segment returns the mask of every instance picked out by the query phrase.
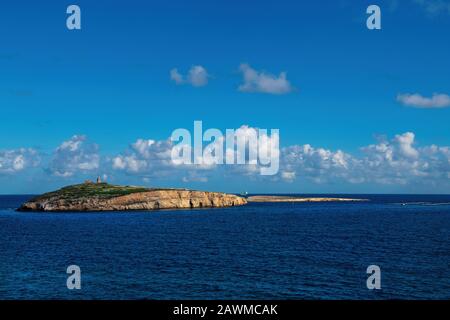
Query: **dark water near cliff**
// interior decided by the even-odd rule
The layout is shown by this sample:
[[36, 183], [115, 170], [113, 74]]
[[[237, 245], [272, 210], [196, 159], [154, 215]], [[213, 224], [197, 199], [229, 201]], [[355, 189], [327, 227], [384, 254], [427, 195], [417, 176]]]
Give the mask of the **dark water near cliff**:
[[[12, 210], [29, 197], [21, 196], [0, 196], [0, 299], [110, 299], [397, 299], [450, 299], [450, 196], [354, 196], [370, 198], [371, 202], [351, 203], [314, 203], [252, 204], [241, 208], [127, 213], [75, 213], [53, 214], [19, 213]], [[66, 267], [73, 264], [80, 266], [82, 275], [82, 290], [68, 290], [66, 286]], [[382, 274], [380, 291], [369, 291], [366, 286], [366, 268], [373, 264], [380, 266]]]

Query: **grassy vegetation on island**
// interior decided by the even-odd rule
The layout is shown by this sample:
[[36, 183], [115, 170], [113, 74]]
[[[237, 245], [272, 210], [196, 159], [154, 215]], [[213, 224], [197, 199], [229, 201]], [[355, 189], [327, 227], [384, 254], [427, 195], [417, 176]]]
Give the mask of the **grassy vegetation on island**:
[[113, 185], [106, 183], [84, 183], [80, 184], [68, 186], [56, 191], [43, 194], [35, 199], [37, 200], [45, 198], [58, 197], [62, 199], [70, 199], [87, 198], [93, 197], [103, 199], [108, 199], [112, 198], [126, 195], [154, 190], [154, 189], [132, 186], [123, 186]]

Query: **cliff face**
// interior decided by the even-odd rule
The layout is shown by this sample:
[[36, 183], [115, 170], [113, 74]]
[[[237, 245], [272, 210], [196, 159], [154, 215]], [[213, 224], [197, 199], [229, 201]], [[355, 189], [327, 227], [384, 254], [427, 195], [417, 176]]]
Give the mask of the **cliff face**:
[[214, 192], [209, 192], [185, 190], [169, 189], [138, 189], [134, 192], [124, 192], [124, 195], [119, 192], [104, 194], [106, 193], [84, 192], [80, 191], [73, 193], [62, 192], [66, 189], [62, 189], [58, 191], [42, 195], [23, 204], [18, 210], [21, 211], [46, 211], [50, 212], [67, 211], [115, 211], [138, 210], [147, 210], [189, 208], [226, 207], [243, 205], [247, 203], [246, 199], [234, 195]]

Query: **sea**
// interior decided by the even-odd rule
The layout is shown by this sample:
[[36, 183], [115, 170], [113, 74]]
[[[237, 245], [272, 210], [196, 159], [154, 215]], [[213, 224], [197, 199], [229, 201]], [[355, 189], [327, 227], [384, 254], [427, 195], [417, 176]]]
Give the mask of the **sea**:
[[[0, 196], [0, 299], [238, 299], [362, 299], [450, 299], [450, 195], [311, 195], [307, 196], [360, 198], [370, 200], [357, 202], [289, 203], [253, 203], [240, 207], [210, 209], [168, 210], [148, 212], [62, 213], [32, 213], [16, 212], [15, 208], [32, 196]], [[80, 289], [68, 289], [67, 281], [71, 274], [66, 271], [71, 264], [80, 268]], [[378, 265], [380, 289], [368, 289], [367, 281], [371, 274], [367, 272], [368, 266]]]

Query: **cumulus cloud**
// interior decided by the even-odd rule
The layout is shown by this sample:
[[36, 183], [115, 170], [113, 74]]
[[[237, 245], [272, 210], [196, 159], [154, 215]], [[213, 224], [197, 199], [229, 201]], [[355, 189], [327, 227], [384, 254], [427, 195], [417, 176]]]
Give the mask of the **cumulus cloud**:
[[[279, 142], [279, 131], [270, 132], [245, 125], [243, 125], [235, 131], [234, 144], [236, 146], [235, 150], [231, 149], [226, 149], [226, 158], [235, 157], [238, 164], [244, 161], [246, 164], [232, 166], [228, 170], [231, 172], [236, 172], [245, 175], [252, 175], [259, 174], [272, 175], [277, 173], [279, 169], [279, 159], [280, 155]], [[227, 161], [227, 163], [234, 163], [231, 161]], [[242, 160], [239, 163], [238, 158]]]
[[411, 132], [407, 132], [403, 134], [395, 136], [395, 141], [398, 146], [399, 150], [399, 151], [403, 156], [411, 158], [416, 158], [419, 156], [419, 152], [413, 146], [415, 138], [415, 134]]
[[85, 173], [94, 172], [99, 169], [100, 161], [100, 156], [98, 152], [98, 145], [88, 142], [86, 137], [82, 135], [76, 135], [64, 142], [56, 149], [54, 153], [48, 169], [53, 175], [60, 177], [70, 177], [78, 173]]
[[194, 86], [198, 87], [206, 85], [208, 81], [209, 76], [205, 68], [201, 66], [194, 66], [189, 70], [188, 77], [188, 82]]
[[16, 173], [25, 170], [25, 169], [38, 166], [40, 162], [40, 158], [39, 153], [35, 150], [31, 148], [22, 148], [14, 150], [0, 150], [0, 174]]
[[239, 91], [246, 92], [255, 92], [273, 94], [285, 94], [291, 92], [293, 88], [287, 78], [286, 72], [282, 72], [277, 76], [267, 73], [263, 71], [258, 71], [254, 69], [248, 64], [240, 64], [240, 71], [243, 76], [243, 83], [239, 87]]
[[[132, 175], [143, 177], [180, 177], [181, 181], [186, 181], [207, 182], [209, 176], [215, 174], [219, 175], [238, 174], [245, 176], [260, 174], [261, 170], [272, 168], [274, 165], [251, 160], [253, 155], [263, 154], [266, 160], [273, 157], [278, 158], [279, 154], [278, 142], [279, 138], [278, 133], [273, 133], [261, 132], [257, 135], [257, 129], [244, 125], [235, 130], [233, 149], [227, 147], [225, 136], [216, 139], [212, 142], [203, 142], [204, 152], [200, 158], [193, 159], [193, 146], [181, 144], [176, 144], [169, 140], [158, 141], [150, 139], [139, 139], [124, 152], [112, 158], [111, 163], [112, 169]], [[172, 159], [173, 149], [178, 156], [183, 148], [191, 160], [192, 164], [187, 164]], [[237, 163], [234, 165], [222, 165], [217, 162], [217, 150], [222, 150], [225, 163]], [[257, 145], [247, 142], [257, 137]], [[248, 164], [239, 164], [239, 160]], [[236, 147], [240, 143], [241, 147]]]
[[[153, 179], [171, 179], [175, 178], [183, 182], [207, 182], [210, 173], [206, 171], [215, 165], [204, 165], [206, 164], [192, 165], [178, 164], [172, 160], [172, 151], [174, 144], [169, 140], [158, 141], [150, 139], [138, 139], [135, 143], [131, 144], [129, 148], [124, 152], [116, 156], [111, 159], [111, 166], [114, 171], [126, 173], [128, 175], [143, 178], [147, 184]], [[189, 152], [192, 149], [188, 148]]]
[[294, 181], [296, 177], [296, 173], [292, 171], [282, 171], [281, 174], [282, 179], [288, 182], [292, 182]]
[[135, 143], [133, 143], [127, 151], [112, 158], [112, 169], [119, 170], [132, 174], [141, 174], [149, 176], [158, 176], [167, 171], [173, 165], [171, 161], [171, 154], [172, 144], [170, 140], [164, 141], [159, 141], [142, 139], [138, 139]]
[[449, 182], [447, 176], [450, 171], [450, 153], [448, 147], [429, 146], [419, 147], [415, 147], [415, 135], [412, 133], [405, 133], [401, 135], [397, 135], [392, 141], [382, 141], [376, 145], [372, 145], [364, 149], [366, 156], [363, 163], [365, 172], [366, 179], [379, 183], [402, 184], [425, 184], [432, 185]]
[[182, 74], [180, 74], [177, 68], [173, 68], [170, 72], [170, 79], [172, 80], [177, 84], [182, 84], [184, 80]]
[[173, 68], [170, 72], [170, 79], [179, 85], [184, 84], [189, 84], [195, 87], [200, 87], [204, 86], [208, 84], [209, 77], [210, 77], [206, 69], [203, 66], [197, 65], [191, 67], [186, 76], [184, 76], [179, 72], [177, 68]]
[[376, 144], [369, 145], [361, 148], [362, 156], [355, 156], [340, 150], [334, 151], [321, 148], [315, 148], [309, 145], [297, 146], [292, 146], [282, 149], [281, 153], [282, 165], [282, 178], [286, 181], [290, 182], [295, 179], [308, 179], [317, 183], [326, 183], [332, 181], [342, 181], [354, 183], [397, 184], [397, 185], [418, 184], [432, 185], [441, 184], [449, 185], [450, 163], [450, 147], [429, 146], [417, 147], [414, 133], [407, 132], [396, 136], [392, 140], [381, 140]]
[[290, 182], [296, 179], [308, 179], [316, 183], [323, 183], [338, 178], [349, 179], [351, 172], [350, 167], [354, 167], [358, 162], [350, 155], [343, 152], [341, 150], [333, 151], [322, 148], [315, 148], [308, 144], [305, 145], [297, 145], [286, 147], [281, 150], [281, 176], [283, 180]]
[[[207, 165], [203, 164], [193, 165], [176, 165], [171, 160], [171, 152], [173, 145], [171, 141], [160, 141], [140, 139], [133, 143], [127, 151], [113, 158], [111, 162], [114, 170], [141, 177], [162, 178], [175, 177], [184, 182], [206, 182], [212, 177], [228, 177], [246, 179], [279, 180], [290, 183], [307, 180], [319, 184], [342, 182], [357, 184], [424, 185], [450, 185], [450, 147], [432, 145], [421, 147], [417, 145], [415, 134], [411, 132], [396, 135], [391, 139], [381, 139], [376, 143], [361, 147], [361, 153], [357, 155], [351, 154], [341, 150], [333, 150], [313, 146], [309, 144], [301, 145], [293, 145], [282, 148], [276, 148], [275, 155], [280, 157], [280, 170], [276, 176], [261, 176], [261, 163], [255, 162], [249, 163], [249, 155], [258, 152], [254, 145], [247, 144], [244, 151], [233, 150], [224, 148], [225, 159], [233, 157], [235, 164], [237, 158], [244, 156], [247, 164], [242, 165]], [[244, 125], [235, 131], [236, 139], [251, 139], [254, 135], [255, 128]], [[258, 148], [262, 151], [270, 149], [274, 139], [279, 139], [274, 135], [263, 134], [260, 139]], [[219, 139], [212, 144], [226, 145]]]
[[397, 101], [407, 106], [418, 108], [444, 108], [450, 106], [450, 96], [446, 94], [440, 94], [436, 93], [431, 96], [433, 97], [425, 97], [417, 93], [413, 94], [405, 93], [407, 94], [399, 94], [397, 97]]
[[[244, 149], [227, 149], [223, 139], [214, 140], [211, 144], [223, 147], [225, 159], [232, 157], [234, 164], [239, 157], [245, 157], [247, 164], [234, 165], [204, 164], [175, 164], [172, 160], [172, 150], [175, 144], [168, 140], [138, 139], [123, 152], [112, 157], [107, 161], [101, 161], [97, 144], [89, 143], [85, 136], [74, 136], [70, 139], [61, 143], [47, 163], [42, 165], [53, 176], [79, 178], [84, 174], [107, 174], [108, 178], [123, 174], [148, 181], [153, 180], [176, 180], [187, 183], [205, 183], [211, 180], [224, 179], [257, 179], [263, 182], [278, 181], [292, 184], [307, 181], [318, 184], [339, 183], [408, 186], [438, 187], [442, 190], [450, 190], [450, 147], [434, 145], [421, 146], [416, 140], [416, 135], [412, 132], [406, 132], [389, 138], [380, 138], [374, 143], [361, 147], [359, 153], [349, 153], [342, 150], [335, 150], [309, 145], [292, 145], [282, 148], [278, 148], [278, 133], [259, 133], [258, 147], [247, 143]], [[39, 165], [41, 163], [39, 154], [35, 149], [21, 149], [0, 151], [0, 174], [14, 174]], [[258, 162], [249, 162], [251, 154], [269, 151], [280, 157], [279, 169], [275, 176], [262, 176], [260, 170], [262, 165]], [[235, 130], [235, 144], [239, 139], [249, 141], [255, 136], [256, 128], [244, 125]], [[209, 144], [204, 141], [203, 148]], [[277, 147], [272, 149], [274, 142]]]

